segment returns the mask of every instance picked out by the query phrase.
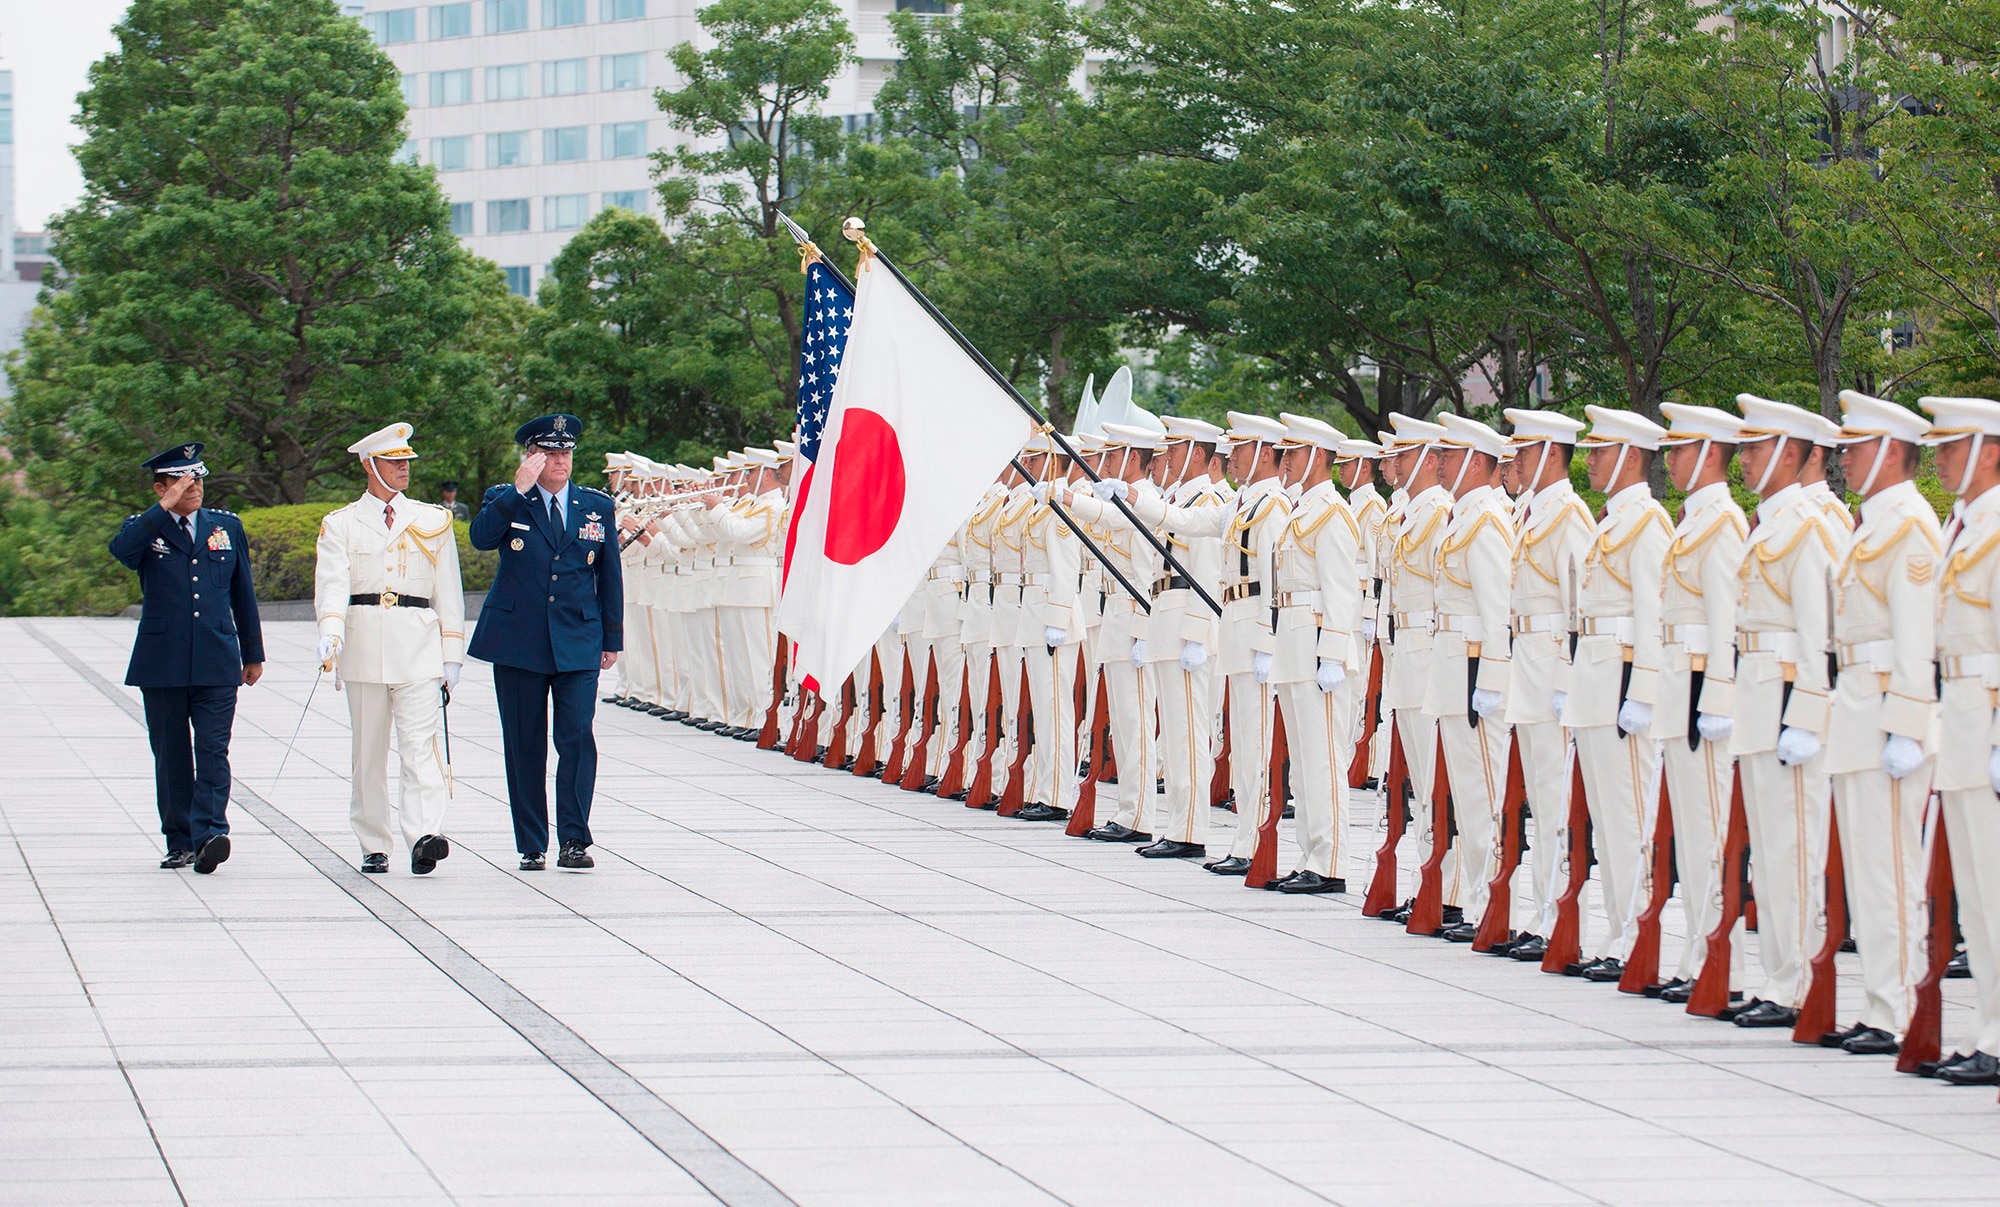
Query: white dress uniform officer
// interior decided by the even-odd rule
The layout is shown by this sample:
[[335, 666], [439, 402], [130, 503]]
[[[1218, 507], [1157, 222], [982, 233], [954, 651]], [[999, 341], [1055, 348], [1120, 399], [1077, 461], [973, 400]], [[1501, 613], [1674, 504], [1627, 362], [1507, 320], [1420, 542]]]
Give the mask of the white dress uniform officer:
[[315, 598], [322, 663], [336, 663], [348, 701], [352, 732], [350, 819], [363, 853], [362, 871], [384, 873], [392, 841], [386, 758], [392, 724], [397, 737], [401, 771], [400, 827], [410, 851], [412, 873], [428, 874], [450, 851], [442, 832], [450, 788], [440, 729], [444, 692], [458, 684], [465, 654], [464, 611], [456, 536], [448, 509], [411, 500], [402, 493], [409, 481], [411, 424], [394, 423], [356, 442], [347, 450], [359, 457], [368, 478], [367, 494], [323, 519], [317, 543]]

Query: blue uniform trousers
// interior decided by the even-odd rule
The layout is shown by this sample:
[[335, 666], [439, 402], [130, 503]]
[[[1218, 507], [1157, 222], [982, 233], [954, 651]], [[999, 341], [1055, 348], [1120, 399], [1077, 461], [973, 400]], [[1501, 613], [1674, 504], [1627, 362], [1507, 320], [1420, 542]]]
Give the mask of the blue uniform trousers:
[[226, 811], [231, 781], [228, 752], [238, 691], [237, 686], [142, 687], [149, 738], [155, 761], [156, 799], [168, 851], [196, 851], [212, 836], [229, 833]]
[[596, 669], [548, 674], [495, 663], [493, 670], [502, 733], [509, 798], [519, 853], [526, 855], [549, 851], [546, 776], [550, 700], [554, 700], [553, 739], [558, 759], [556, 779], [558, 840], [592, 844], [588, 821], [594, 785], [597, 754], [592, 728], [599, 675]]

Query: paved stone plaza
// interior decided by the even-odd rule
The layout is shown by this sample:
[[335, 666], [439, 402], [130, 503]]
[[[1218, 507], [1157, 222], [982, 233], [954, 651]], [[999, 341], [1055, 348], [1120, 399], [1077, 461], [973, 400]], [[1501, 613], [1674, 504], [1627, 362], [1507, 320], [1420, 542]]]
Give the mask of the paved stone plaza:
[[[300, 622], [267, 626], [272, 664], [238, 709], [233, 858], [212, 878], [162, 870], [146, 734], [123, 678], [132, 621], [0, 621], [5, 844], [1, 846], [0, 1203], [550, 1202], [884, 1204], [1439, 1204], [2000, 1202], [2000, 1109], [1991, 1093], [1895, 1075], [1886, 1060], [1856, 1058], [1688, 1017], [1676, 1009], [1407, 934], [1358, 915], [1359, 897], [1292, 899], [913, 794], [616, 709], [602, 709], [594, 873], [516, 873], [488, 669], [471, 663], [452, 716], [454, 856], [430, 879], [414, 879], [400, 850], [387, 877], [362, 877], [347, 822], [345, 702], [323, 681], [282, 780], [273, 780], [311, 683], [313, 630]], [[1371, 798], [1357, 808], [1345, 873], [1364, 885], [1379, 814]], [[1844, 1022], [1859, 989], [1842, 984]]]

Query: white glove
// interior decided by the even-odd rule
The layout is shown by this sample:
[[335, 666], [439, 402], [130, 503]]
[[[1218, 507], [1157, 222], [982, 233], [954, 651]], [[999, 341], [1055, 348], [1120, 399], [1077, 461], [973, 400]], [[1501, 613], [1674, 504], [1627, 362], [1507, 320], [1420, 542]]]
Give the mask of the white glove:
[[1273, 659], [1270, 652], [1257, 651], [1253, 653], [1253, 673], [1257, 682], [1262, 685], [1268, 683]]
[[1317, 665], [1316, 682], [1321, 692], [1330, 693], [1342, 684], [1346, 676], [1344, 665], [1336, 660], [1320, 659]]
[[344, 680], [337, 666], [334, 672], [334, 686], [337, 693], [344, 689]]
[[1777, 745], [1777, 754], [1782, 765], [1791, 766], [1802, 764], [1816, 756], [1822, 748], [1819, 739], [1809, 731], [1787, 726], [1782, 729]]
[[1481, 718], [1491, 717], [1501, 706], [1503, 698], [1501, 693], [1487, 689], [1475, 689], [1471, 698], [1471, 708]]
[[1044, 640], [1045, 644], [1052, 647], [1062, 645], [1068, 635], [1066, 629], [1055, 626], [1045, 626], [1044, 633]]
[[1130, 657], [1133, 664], [1138, 667], [1143, 667], [1147, 660], [1147, 648], [1145, 639], [1141, 638], [1133, 641]]
[[1207, 654], [1205, 647], [1202, 643], [1194, 641], [1186, 641], [1183, 645], [1179, 661], [1183, 670], [1191, 672], [1203, 666], [1206, 662]]
[[1702, 739], [1712, 742], [1726, 741], [1733, 734], [1733, 718], [1725, 715], [1698, 713], [1696, 720], [1697, 731]]
[[1652, 719], [1652, 709], [1650, 704], [1628, 699], [1621, 707], [1617, 717], [1618, 727], [1628, 735], [1640, 733], [1649, 727]]
[[1361, 620], [1361, 633], [1365, 641], [1372, 642], [1376, 639], [1377, 625], [1373, 618]]
[[1048, 503], [1050, 496], [1052, 483], [1046, 482], [1037, 482], [1032, 489], [1032, 496], [1037, 503]]
[[318, 661], [321, 666], [325, 666], [339, 650], [341, 643], [341, 638], [335, 635], [329, 634], [320, 637], [318, 645]]
[[1989, 759], [1989, 783], [1994, 789], [1996, 793], [2000, 793], [2000, 747], [1994, 747]]
[[1905, 736], [1892, 734], [1887, 737], [1880, 758], [1881, 767], [1890, 778], [1900, 780], [1916, 770], [1924, 760], [1924, 753], [1920, 744]]
[[1098, 499], [1108, 502], [1115, 498], [1124, 500], [1129, 494], [1129, 486], [1125, 481], [1114, 479], [1101, 479], [1092, 483], [1092, 491]]
[[463, 667], [462, 663], [456, 662], [448, 662], [443, 665], [443, 678], [445, 687], [449, 690], [455, 690], [461, 680]]
[[1561, 721], [1566, 707], [1567, 692], [1558, 690], [1553, 693], [1551, 700], [1552, 714], [1557, 721]]

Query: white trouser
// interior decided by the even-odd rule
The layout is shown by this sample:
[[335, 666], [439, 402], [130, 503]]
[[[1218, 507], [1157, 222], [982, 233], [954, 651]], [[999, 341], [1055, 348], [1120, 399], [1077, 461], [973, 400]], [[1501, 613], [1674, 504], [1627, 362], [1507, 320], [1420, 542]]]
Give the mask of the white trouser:
[[1763, 985], [1753, 996], [1793, 1009], [1801, 1004], [1809, 981], [1807, 962], [1824, 944], [1824, 877], [1830, 784], [1823, 769], [1824, 753], [1796, 767], [1780, 765], [1775, 751], [1740, 755], [1738, 763], [1744, 794], [1752, 856], [1752, 884], [1757, 913], [1759, 954], [1764, 973]]
[[968, 790], [979, 761], [985, 754], [988, 743], [988, 700], [994, 672], [991, 644], [984, 642], [976, 642], [964, 647], [964, 665], [970, 708], [963, 723], [972, 726], [967, 744], [962, 775]]
[[1526, 926], [1528, 933], [1546, 938], [1554, 928], [1557, 901], [1566, 886], [1568, 863], [1570, 791], [1573, 752], [1567, 730], [1557, 721], [1515, 725], [1513, 737], [1521, 755], [1525, 796], [1533, 823], [1527, 856], [1529, 901]]
[[737, 727], [761, 728], [769, 703], [774, 666], [775, 642], [771, 609], [758, 607], [723, 607], [717, 609], [724, 661], [724, 680], [729, 686], [726, 714], [721, 719]]
[[1111, 823], [1150, 835], [1156, 816], [1153, 797], [1160, 761], [1154, 730], [1156, 724], [1152, 666], [1134, 666], [1127, 657], [1106, 662], [1101, 668], [1106, 687], [1111, 743], [1117, 765], [1116, 809]]
[[[1915, 985], [1926, 973], [1927, 924], [1923, 821], [1933, 768], [1930, 760], [1899, 781], [1878, 769], [1835, 775], [1831, 784], [1838, 818], [1844, 878], [1852, 931], [1861, 963], [1864, 994], [1863, 1024], [1901, 1036], [1907, 1031], [1915, 1000]], [[1988, 809], [2000, 806], [1989, 797]]]
[[1596, 955], [1622, 961], [1629, 956], [1636, 937], [1636, 916], [1647, 907], [1652, 889], [1652, 843], [1657, 813], [1661, 743], [1644, 735], [1624, 736], [1616, 725], [1579, 727], [1573, 730], [1582, 771], [1589, 815], [1593, 825], [1608, 931]]
[[694, 715], [701, 720], [727, 721], [725, 669], [722, 657], [718, 608], [704, 607], [689, 614], [686, 649], [699, 668], [694, 690]]
[[1962, 1038], [1949, 1050], [1968, 1055], [1976, 1051], [2000, 1057], [2000, 808], [1996, 808], [1995, 793], [1983, 788], [1943, 790], [1940, 795], [1957, 900], [1959, 921], [1967, 950], [1968, 964], [1974, 984], [1973, 1009]]
[[1344, 880], [1344, 845], [1348, 822], [1348, 769], [1354, 752], [1353, 723], [1354, 694], [1345, 690], [1345, 683], [1331, 692], [1321, 692], [1314, 680], [1283, 684], [1278, 689], [1289, 755], [1300, 857], [1296, 869]]
[[[1699, 738], [1697, 748], [1690, 751], [1686, 735], [1664, 738], [1664, 772], [1674, 831], [1675, 859], [1687, 924], [1687, 935], [1675, 976], [1690, 981], [1699, 976], [1705, 963], [1709, 936], [1721, 920], [1723, 905], [1723, 861], [1734, 775], [1734, 763], [1726, 744]], [[1741, 983], [1743, 943], [1731, 942], [1730, 989], [1738, 989]]]
[[[1437, 773], [1438, 719], [1413, 705], [1395, 710], [1393, 717], [1397, 735], [1402, 745], [1411, 793], [1410, 802], [1411, 818], [1409, 824], [1416, 832], [1419, 868], [1430, 859], [1433, 844], [1431, 830], [1434, 813], [1432, 797]], [[1450, 884], [1455, 876], [1454, 860], [1455, 852], [1449, 845], [1439, 868], [1444, 884]], [[1401, 801], [1387, 800], [1387, 808], [1402, 808]]]
[[1031, 720], [1033, 727], [1033, 754], [1025, 770], [1028, 777], [1023, 787], [1023, 803], [1039, 803], [1068, 810], [1075, 806], [1078, 791], [1075, 694], [1079, 655], [1077, 645], [1064, 645], [1053, 648], [1042, 646], [1024, 651], [1030, 697]]
[[1249, 859], [1255, 852], [1259, 829], [1267, 813], [1271, 797], [1269, 771], [1275, 691], [1269, 684], [1259, 684], [1250, 671], [1226, 675], [1228, 699], [1227, 720], [1230, 730], [1229, 778], [1236, 808], [1236, 821], [1229, 856]]
[[1212, 664], [1207, 662], [1194, 672], [1183, 670], [1177, 662], [1154, 663], [1159, 709], [1160, 755], [1164, 792], [1160, 827], [1153, 832], [1156, 839], [1206, 845], [1210, 818], [1209, 787], [1213, 772], [1215, 731], [1212, 724], [1211, 697]]
[[441, 833], [448, 795], [440, 730], [441, 680], [434, 678], [399, 684], [344, 682], [352, 730], [350, 820], [364, 854], [387, 854], [393, 850], [387, 777], [387, 759], [392, 723], [395, 731], [400, 762], [400, 825], [407, 846], [413, 847], [420, 838]]
[[1483, 917], [1489, 893], [1489, 882], [1499, 872], [1501, 831], [1500, 820], [1508, 767], [1510, 729], [1503, 721], [1483, 719], [1476, 725], [1468, 725], [1466, 716], [1445, 716], [1438, 719], [1458, 836], [1453, 843], [1458, 857], [1446, 861], [1443, 903], [1463, 907], [1465, 921], [1476, 926]]
[[[1001, 724], [1000, 747], [993, 761], [993, 789], [996, 796], [1004, 796], [1012, 785], [1012, 768], [1022, 743], [1029, 739], [1019, 729], [1025, 650], [1016, 644], [995, 647], [996, 660], [1001, 689]], [[1031, 776], [1033, 770], [1024, 763], [1023, 774]], [[1024, 795], [1024, 801], [1032, 798]]]
[[665, 629], [674, 650], [677, 673], [673, 696], [669, 702], [673, 709], [698, 717], [706, 671], [701, 650], [692, 639], [696, 613], [686, 611], [667, 612]]
[[[671, 615], [659, 607], [648, 606], [643, 609], [642, 616], [651, 653], [650, 661], [653, 668], [655, 702], [670, 708], [677, 693], [678, 668], [671, 636]], [[620, 665], [630, 657], [629, 653], [620, 656]]]
[[951, 752], [956, 746], [966, 720], [961, 707], [966, 675], [966, 648], [955, 635], [930, 640], [930, 647], [938, 669], [938, 720], [928, 753], [925, 776], [943, 778]]
[[617, 665], [618, 689], [614, 694], [636, 698], [649, 704], [657, 703], [660, 698], [660, 681], [653, 658], [653, 639], [645, 622], [647, 610], [644, 605], [628, 602], [623, 606], [626, 648]]

